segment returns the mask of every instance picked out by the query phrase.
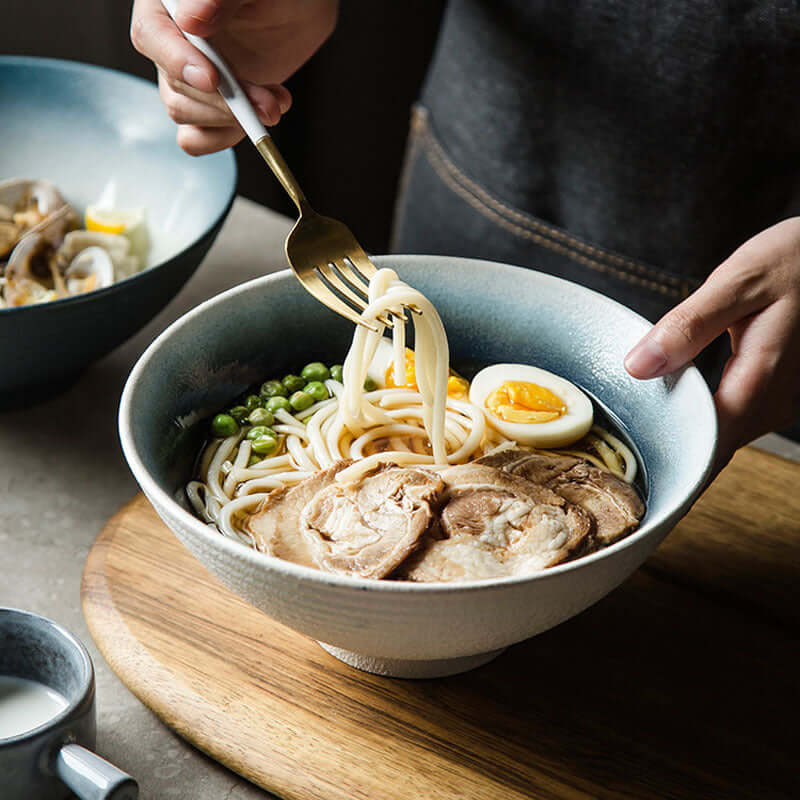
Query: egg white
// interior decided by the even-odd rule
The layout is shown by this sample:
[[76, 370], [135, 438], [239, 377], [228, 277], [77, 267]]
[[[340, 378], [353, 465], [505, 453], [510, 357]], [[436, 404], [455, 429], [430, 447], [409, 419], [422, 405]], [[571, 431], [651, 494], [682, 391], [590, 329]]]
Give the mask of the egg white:
[[[564, 447], [578, 440], [588, 432], [593, 423], [593, 408], [590, 399], [574, 384], [550, 372], [530, 365], [514, 364], [494, 364], [478, 372], [471, 384], [469, 392], [469, 401], [482, 410], [489, 424], [503, 435], [521, 444], [544, 448]], [[550, 390], [562, 400], [567, 409], [564, 415], [553, 421], [527, 424], [507, 422], [494, 415], [485, 405], [486, 398], [506, 381], [523, 381], [536, 384]]]
[[368, 366], [366, 376], [374, 381], [378, 388], [382, 389], [386, 387], [386, 374], [389, 367], [393, 362], [393, 346], [391, 340], [384, 337], [378, 343], [375, 353]]

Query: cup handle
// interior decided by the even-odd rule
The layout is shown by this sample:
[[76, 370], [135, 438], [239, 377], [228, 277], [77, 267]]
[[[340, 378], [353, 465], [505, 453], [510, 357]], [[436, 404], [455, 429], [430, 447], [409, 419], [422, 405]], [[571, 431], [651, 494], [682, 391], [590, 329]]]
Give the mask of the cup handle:
[[93, 752], [79, 745], [67, 744], [60, 748], [55, 760], [55, 770], [60, 779], [82, 800], [138, 800], [138, 785], [133, 778]]

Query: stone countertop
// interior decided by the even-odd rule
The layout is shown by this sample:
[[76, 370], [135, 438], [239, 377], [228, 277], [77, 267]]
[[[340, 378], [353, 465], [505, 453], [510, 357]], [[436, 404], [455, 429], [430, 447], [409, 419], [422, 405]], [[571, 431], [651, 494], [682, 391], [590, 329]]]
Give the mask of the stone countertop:
[[[284, 268], [283, 243], [292, 221], [240, 197], [206, 259], [174, 301], [133, 339], [91, 367], [69, 391], [34, 408], [0, 415], [0, 492], [3, 496], [0, 517], [0, 605], [26, 609], [58, 621], [84, 641], [93, 657], [97, 678], [98, 752], [137, 778], [143, 800], [166, 798], [241, 800], [272, 797], [200, 753], [164, 726], [114, 675], [91, 640], [80, 609], [80, 579], [88, 549], [108, 519], [139, 490], [121, 454], [116, 427], [117, 408], [124, 382], [134, 362], [154, 337], [178, 316], [205, 299], [245, 280]], [[770, 436], [760, 439], [757, 446], [800, 461], [800, 446], [780, 437]]]
[[95, 666], [97, 688], [98, 752], [138, 779], [142, 800], [169, 798], [246, 800], [272, 797], [202, 754], [167, 728], [117, 678], [93, 644], [79, 607], [81, 574], [91, 544], [108, 519], [139, 491], [121, 452], [117, 432], [117, 410], [124, 382], [135, 361], [157, 334], [188, 309], [211, 296], [244, 281], [285, 267], [283, 243], [293, 221], [238, 197], [220, 234], [202, 265], [170, 304], [134, 338], [91, 367], [69, 391], [31, 409], [0, 414], [0, 605], [21, 608], [52, 618], [76, 634], [87, 645]]

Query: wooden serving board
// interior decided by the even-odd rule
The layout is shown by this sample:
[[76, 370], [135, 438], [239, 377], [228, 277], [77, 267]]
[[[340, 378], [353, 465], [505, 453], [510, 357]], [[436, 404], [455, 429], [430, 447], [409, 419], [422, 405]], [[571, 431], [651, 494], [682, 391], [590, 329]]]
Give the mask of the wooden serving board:
[[93, 637], [114, 671], [166, 724], [203, 751], [260, 786], [286, 798], [329, 800], [577, 798], [797, 798], [800, 794], [797, 749], [800, 601], [800, 466], [751, 449], [742, 451], [655, 555], [622, 587], [581, 615], [551, 631], [513, 647], [488, 666], [454, 677], [423, 681], [389, 679], [362, 673], [335, 660], [315, 643], [270, 620], [229, 592], [182, 547], [140, 495], [116, 514], [97, 539], [86, 562], [82, 590], [83, 609]]

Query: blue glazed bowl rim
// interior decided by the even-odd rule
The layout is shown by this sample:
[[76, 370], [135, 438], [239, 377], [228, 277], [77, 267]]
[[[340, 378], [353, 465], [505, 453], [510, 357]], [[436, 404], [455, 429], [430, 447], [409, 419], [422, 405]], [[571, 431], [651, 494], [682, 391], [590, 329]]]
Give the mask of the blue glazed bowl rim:
[[[169, 267], [184, 259], [186, 253], [194, 247], [219, 226], [228, 214], [236, 195], [237, 175], [236, 160], [231, 148], [214, 156], [227, 159], [230, 170], [230, 185], [220, 193], [226, 200], [220, 211], [199, 237], [189, 243], [177, 253], [165, 260], [115, 282], [110, 286], [72, 297], [61, 298], [44, 303], [22, 306], [0, 308], [0, 315], [28, 314], [43, 313], [52, 308], [63, 308], [96, 301], [106, 297], [132, 282], [145, 279], [149, 272]], [[48, 66], [67, 71], [105, 73], [113, 75], [116, 79], [129, 81], [147, 87], [157, 94], [157, 89], [153, 83], [143, 78], [106, 67], [61, 59], [16, 55], [0, 55], [0, 70], [5, 65], [17, 64], [23, 66]]]
[[[213, 532], [208, 526], [183, 507], [155, 481], [139, 456], [135, 446], [131, 420], [134, 412], [132, 402], [140, 376], [175, 332], [192, 323], [214, 305], [226, 302], [259, 286], [265, 286], [265, 295], [270, 284], [296, 279], [289, 268], [235, 286], [201, 303], [173, 322], [148, 347], [140, 357], [128, 377], [121, 397], [118, 420], [119, 435], [124, 455], [138, 483], [148, 498], [153, 497], [158, 506], [167, 506], [205, 545], [234, 558], [243, 559], [255, 569], [268, 567], [296, 579], [309, 580], [318, 585], [363, 591], [438, 594], [457, 594], [500, 589], [533, 581], [542, 582], [557, 580], [565, 573], [586, 568], [632, 547], [640, 540], [654, 534], [656, 529], [671, 523], [666, 520], [646, 520], [637, 530], [601, 550], [532, 574], [492, 579], [445, 583], [432, 583], [372, 580], [328, 573], [261, 553], [244, 544]], [[697, 409], [710, 420], [713, 428], [710, 432], [712, 447], [691, 490], [667, 516], [677, 524], [705, 488], [713, 468], [718, 435], [716, 410], [713, 398], [703, 377], [692, 363], [673, 374], [674, 384], [687, 381], [697, 385], [697, 398], [705, 407]], [[602, 294], [564, 279], [534, 270], [489, 260], [420, 254], [374, 257], [379, 266], [382, 259], [391, 258], [391, 264], [401, 264], [404, 259], [445, 259], [455, 261], [487, 263], [498, 269], [535, 273], [539, 279], [592, 294], [596, 302], [608, 304], [640, 324], [643, 333], [651, 326], [650, 322], [633, 310]]]
[[78, 708], [91, 701], [94, 691], [95, 679], [93, 663], [86, 647], [77, 637], [62, 625], [47, 617], [26, 610], [10, 607], [0, 607], [0, 628], [4, 617], [18, 617], [29, 622], [49, 627], [77, 653], [81, 662], [81, 688], [75, 700], [68, 700], [68, 704], [61, 712], [35, 728], [12, 737], [0, 738], [0, 750], [14, 746], [29, 739], [33, 739], [69, 718]]

